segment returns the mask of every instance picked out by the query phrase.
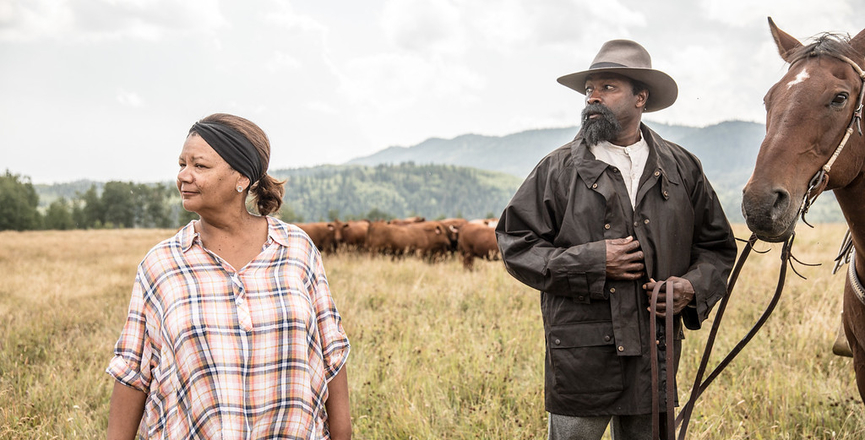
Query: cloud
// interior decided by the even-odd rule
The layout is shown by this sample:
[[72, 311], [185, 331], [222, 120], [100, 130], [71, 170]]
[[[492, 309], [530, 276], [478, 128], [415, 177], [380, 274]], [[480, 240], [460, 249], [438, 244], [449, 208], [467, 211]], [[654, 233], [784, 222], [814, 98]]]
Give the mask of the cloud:
[[375, 110], [386, 111], [405, 109], [429, 99], [457, 98], [483, 88], [485, 84], [483, 77], [460, 64], [454, 64], [438, 59], [427, 59], [416, 54], [386, 53], [367, 57], [354, 59], [348, 63], [341, 77], [340, 92], [349, 97], [355, 104]]
[[[783, 21], [799, 24], [804, 23], [814, 30], [814, 33], [826, 31], [842, 31], [845, 24], [853, 27], [853, 21], [849, 17], [855, 16], [851, 0], [821, 0], [818, 8], [814, 5], [797, 5], [787, 0], [766, 0], [759, 2], [744, 0], [736, 0], [721, 2], [710, 0], [700, 0], [700, 6], [708, 19], [713, 20], [734, 28], [741, 28], [753, 23], [759, 22], [765, 25], [767, 16], [773, 16], [777, 24], [783, 28]], [[805, 34], [809, 36], [814, 34]]]
[[136, 108], [143, 106], [143, 101], [137, 93], [124, 90], [120, 89], [117, 93], [116, 98], [119, 103], [124, 106]]
[[640, 29], [647, 27], [647, 22], [644, 16], [634, 8], [625, 6], [618, 0], [605, 1], [602, 5], [594, 1], [586, 0], [575, 0], [568, 2], [543, 2], [530, 6], [531, 13], [528, 17], [533, 28], [534, 42], [546, 45], [564, 45], [571, 48], [581, 44], [625, 37]]
[[209, 32], [225, 25], [226, 21], [220, 11], [218, 0], [185, 0], [181, 2], [168, 0], [0, 0], [0, 41], [35, 41], [47, 39], [65, 42], [88, 42], [123, 39], [144, 40], [152, 41], [161, 39], [170, 34], [183, 33]]
[[381, 26], [386, 36], [395, 47], [412, 52], [443, 54], [462, 54], [466, 45], [465, 38], [465, 27], [462, 21], [461, 7], [449, 0], [390, 0], [385, 5], [381, 15]]
[[297, 13], [291, 5], [285, 1], [277, 1], [273, 3], [276, 10], [268, 11], [264, 17], [266, 22], [287, 29], [298, 29], [302, 31], [308, 32], [312, 31], [326, 34], [328, 28], [310, 16]]
[[296, 58], [282, 51], [274, 51], [272, 55], [265, 65], [268, 71], [275, 73], [285, 70], [294, 70], [298, 69], [302, 66], [302, 62]]

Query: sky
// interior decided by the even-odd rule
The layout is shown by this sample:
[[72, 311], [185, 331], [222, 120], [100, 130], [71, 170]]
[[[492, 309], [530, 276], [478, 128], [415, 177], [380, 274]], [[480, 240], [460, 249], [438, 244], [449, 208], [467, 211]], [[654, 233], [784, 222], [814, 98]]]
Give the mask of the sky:
[[804, 42], [823, 31], [856, 34], [865, 27], [865, 14], [853, 10], [861, 0], [662, 0], [368, 0], [364, 1], [230, 0], [0, 0], [0, 172], [10, 171], [38, 183], [60, 183], [78, 180], [154, 182], [174, 179], [180, 150], [191, 123], [212, 113], [224, 112], [246, 117], [264, 128], [272, 143], [271, 170], [340, 163], [393, 146], [411, 146], [433, 137], [448, 139], [468, 133], [499, 136], [532, 129], [576, 126], [584, 97], [556, 82], [559, 76], [587, 69], [603, 42], [616, 38], [634, 39], [651, 52], [653, 67], [673, 76], [679, 87], [679, 99], [672, 107], [643, 117], [646, 122], [706, 126], [729, 120], [764, 121], [763, 95], [787, 70], [768, 32], [767, 15], [782, 29]]

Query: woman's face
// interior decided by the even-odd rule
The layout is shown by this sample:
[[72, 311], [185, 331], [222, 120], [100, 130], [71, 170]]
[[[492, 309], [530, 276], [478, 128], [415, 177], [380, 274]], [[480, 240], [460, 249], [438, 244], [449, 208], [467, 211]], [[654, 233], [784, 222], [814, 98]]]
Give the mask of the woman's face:
[[179, 169], [176, 183], [181, 196], [183, 206], [187, 211], [199, 213], [218, 212], [229, 208], [239, 197], [243, 197], [242, 193], [237, 192], [236, 187], [241, 184], [245, 189], [248, 180], [232, 168], [204, 139], [192, 132], [186, 139], [179, 157]]

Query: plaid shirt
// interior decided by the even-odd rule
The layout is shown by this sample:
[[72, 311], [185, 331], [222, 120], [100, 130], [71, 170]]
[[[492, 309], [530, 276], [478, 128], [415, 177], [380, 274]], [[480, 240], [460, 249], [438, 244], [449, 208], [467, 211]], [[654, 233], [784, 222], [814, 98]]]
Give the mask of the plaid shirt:
[[329, 439], [324, 402], [328, 395], [327, 384], [345, 364], [350, 346], [328, 286], [320, 255], [307, 235], [295, 226], [268, 217], [269, 237], [260, 254], [239, 271], [203, 246], [192, 222], [174, 236], [154, 247], [138, 267], [127, 320], [114, 351], [115, 355], [106, 371], [120, 382], [148, 394], [138, 435], [150, 439]]

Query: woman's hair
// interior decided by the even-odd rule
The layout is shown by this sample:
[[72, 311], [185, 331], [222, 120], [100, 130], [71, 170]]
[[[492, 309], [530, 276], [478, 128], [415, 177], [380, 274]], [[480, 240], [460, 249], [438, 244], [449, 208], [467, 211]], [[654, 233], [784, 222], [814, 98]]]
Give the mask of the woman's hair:
[[223, 113], [216, 113], [203, 118], [200, 122], [221, 124], [236, 131], [248, 139], [257, 150], [264, 173], [258, 182], [252, 182], [249, 191], [254, 197], [255, 205], [259, 214], [266, 215], [277, 212], [281, 206], [284, 193], [284, 181], [279, 181], [266, 173], [269, 164], [270, 152], [270, 146], [269, 139], [261, 128], [254, 123], [242, 117]]

